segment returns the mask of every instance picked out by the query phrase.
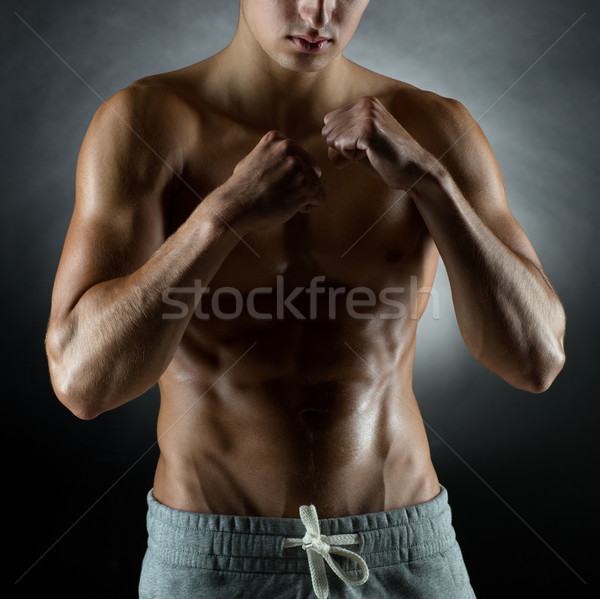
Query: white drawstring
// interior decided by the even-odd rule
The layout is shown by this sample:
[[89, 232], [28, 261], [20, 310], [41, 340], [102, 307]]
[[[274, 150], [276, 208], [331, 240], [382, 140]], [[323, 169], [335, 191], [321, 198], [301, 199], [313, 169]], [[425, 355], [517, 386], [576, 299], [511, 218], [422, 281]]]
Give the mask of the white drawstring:
[[[346, 534], [327, 536], [321, 534], [317, 513], [314, 505], [302, 505], [299, 510], [301, 519], [307, 531], [303, 538], [286, 538], [284, 544], [284, 548], [301, 546], [307, 553], [310, 572], [314, 590], [318, 599], [327, 599], [329, 595], [329, 588], [324, 560], [326, 561], [337, 576], [347, 583], [356, 586], [364, 584], [370, 575], [367, 565], [361, 556], [351, 551], [337, 546], [359, 544], [360, 539], [358, 534]], [[333, 558], [330, 554], [337, 554], [354, 560], [359, 566], [362, 572], [361, 578], [357, 579], [350, 578]]]

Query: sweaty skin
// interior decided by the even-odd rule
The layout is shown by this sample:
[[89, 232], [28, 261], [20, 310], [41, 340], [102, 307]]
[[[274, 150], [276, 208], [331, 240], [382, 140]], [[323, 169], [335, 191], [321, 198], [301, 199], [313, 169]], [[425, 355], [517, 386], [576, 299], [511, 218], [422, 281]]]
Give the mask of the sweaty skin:
[[[544, 391], [562, 367], [563, 312], [532, 247], [508, 209], [499, 170], [479, 128], [457, 141], [471, 123], [458, 103], [359, 67], [341, 55], [366, 5], [338, 2], [337, 23], [326, 2], [283, 2], [290, 14], [278, 14], [260, 30], [260, 14], [271, 2], [243, 1], [237, 35], [225, 50], [189, 67], [140, 79], [119, 92], [98, 110], [84, 141], [78, 165], [76, 203], [56, 278], [47, 341], [51, 378], [58, 398], [81, 418], [92, 418], [135, 398], [158, 382], [161, 399], [157, 433], [160, 450], [153, 495], [168, 507], [205, 513], [297, 517], [299, 504], [315, 504], [321, 518], [382, 511], [428, 501], [440, 492], [412, 382], [417, 325], [426, 306], [441, 252], [447, 264], [462, 335], [476, 358], [515, 386], [535, 392]], [[337, 35], [323, 55], [302, 52], [303, 43], [286, 40], [287, 34]], [[363, 147], [352, 137], [353, 126], [371, 118], [376, 130]], [[297, 287], [303, 288], [283, 311], [275, 289], [280, 283], [286, 297]], [[318, 276], [319, 293], [305, 293]], [[241, 311], [232, 294], [221, 288], [237, 289]], [[209, 290], [192, 294], [196, 281]], [[281, 37], [275, 42], [260, 35], [265, 32]], [[292, 28], [277, 30], [278, 19]]]

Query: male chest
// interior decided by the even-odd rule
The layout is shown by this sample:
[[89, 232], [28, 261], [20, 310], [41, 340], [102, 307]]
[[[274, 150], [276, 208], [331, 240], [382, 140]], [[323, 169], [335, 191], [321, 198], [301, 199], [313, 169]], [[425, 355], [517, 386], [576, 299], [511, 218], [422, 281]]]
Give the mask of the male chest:
[[[424, 223], [410, 198], [402, 191], [392, 190], [354, 162], [342, 169], [334, 168], [327, 157], [327, 146], [318, 132], [296, 141], [316, 160], [322, 170], [321, 180], [326, 196], [325, 204], [307, 214], [299, 213], [282, 225], [247, 233], [232, 251], [213, 279], [213, 286], [233, 285], [244, 293], [259, 285], [271, 285], [279, 274], [295, 284], [305, 283], [315, 276], [323, 275], [332, 282], [355, 285], [376, 284], [392, 277], [399, 278], [415, 267], [414, 261], [421, 251], [426, 232]], [[184, 182], [169, 204], [169, 227], [171, 232], [184, 222], [203, 198], [227, 180], [238, 162], [251, 151], [260, 139], [261, 135], [232, 126], [209, 129], [200, 136], [193, 152], [187, 159]]]

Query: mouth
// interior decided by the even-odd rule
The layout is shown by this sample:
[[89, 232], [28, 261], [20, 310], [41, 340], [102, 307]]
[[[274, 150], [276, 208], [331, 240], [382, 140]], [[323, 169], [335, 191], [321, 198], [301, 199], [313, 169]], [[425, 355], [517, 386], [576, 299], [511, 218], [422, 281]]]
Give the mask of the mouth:
[[331, 40], [327, 38], [321, 37], [312, 38], [308, 36], [289, 36], [290, 41], [294, 44], [296, 48], [303, 52], [308, 53], [315, 54], [320, 52], [328, 46]]

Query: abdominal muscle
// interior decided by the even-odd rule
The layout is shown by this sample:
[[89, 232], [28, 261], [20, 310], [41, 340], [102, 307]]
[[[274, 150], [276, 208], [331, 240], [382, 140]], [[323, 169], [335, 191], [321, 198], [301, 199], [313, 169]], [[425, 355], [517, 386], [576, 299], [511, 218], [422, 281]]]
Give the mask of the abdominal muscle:
[[377, 367], [377, 373], [357, 367], [357, 360], [347, 360], [348, 365], [332, 375], [320, 377], [295, 376], [284, 368], [268, 375], [255, 365], [267, 363], [259, 350], [268, 351], [268, 342], [263, 347], [249, 352], [244, 366], [207, 376], [197, 354], [183, 344], [160, 382], [161, 404], [158, 425], [158, 440], [161, 452], [156, 471], [153, 493], [158, 501], [172, 508], [193, 512], [264, 517], [298, 517], [299, 505], [314, 503], [321, 518], [339, 517], [395, 509], [428, 501], [441, 491], [431, 460], [427, 438], [417, 403], [410, 387], [414, 342], [397, 362], [387, 361], [388, 369]]

